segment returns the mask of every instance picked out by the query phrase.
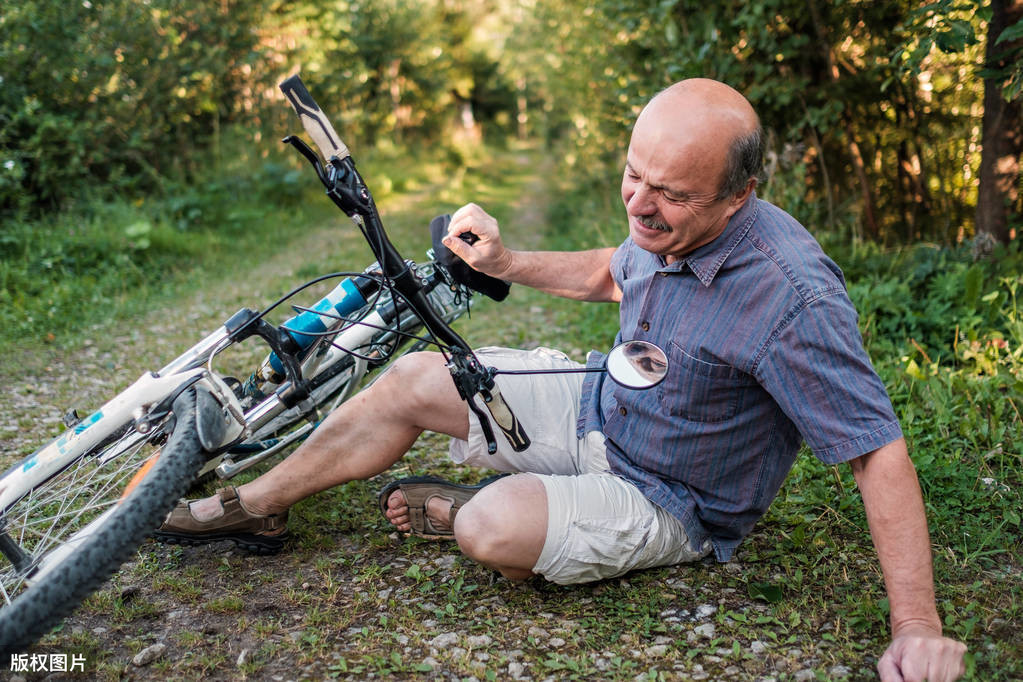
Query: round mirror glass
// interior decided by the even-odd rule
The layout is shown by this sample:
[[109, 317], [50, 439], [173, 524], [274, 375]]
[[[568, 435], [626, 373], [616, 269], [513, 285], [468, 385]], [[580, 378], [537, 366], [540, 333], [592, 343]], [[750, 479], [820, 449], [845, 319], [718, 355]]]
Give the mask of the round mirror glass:
[[668, 360], [665, 352], [657, 345], [644, 341], [634, 340], [624, 342], [616, 346], [608, 353], [606, 362], [608, 374], [617, 384], [629, 389], [647, 389], [658, 385], [666, 376], [668, 368]]

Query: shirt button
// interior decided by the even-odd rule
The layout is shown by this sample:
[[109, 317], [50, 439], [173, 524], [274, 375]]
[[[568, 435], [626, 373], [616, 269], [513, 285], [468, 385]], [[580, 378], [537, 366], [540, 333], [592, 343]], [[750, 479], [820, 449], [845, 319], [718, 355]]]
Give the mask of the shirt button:
[[650, 327], [650, 326], [649, 322], [645, 321], [641, 322], [641, 327], [644, 332], [649, 331]]
[[626, 416], [627, 414], [627, 410], [624, 406], [620, 406], [622, 407], [619, 407], [619, 412], [622, 416]]

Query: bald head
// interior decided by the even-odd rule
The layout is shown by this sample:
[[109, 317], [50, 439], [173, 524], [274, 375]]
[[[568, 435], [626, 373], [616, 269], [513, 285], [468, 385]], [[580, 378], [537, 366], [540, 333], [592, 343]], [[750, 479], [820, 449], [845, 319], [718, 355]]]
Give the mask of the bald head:
[[671, 148], [684, 145], [707, 161], [709, 171], [712, 167], [720, 180], [718, 196], [724, 198], [745, 190], [750, 180], [755, 180], [759, 174], [762, 162], [762, 130], [754, 109], [741, 93], [723, 83], [711, 79], [695, 78], [678, 82], [655, 95], [643, 110], [636, 122], [635, 130], [653, 131]]

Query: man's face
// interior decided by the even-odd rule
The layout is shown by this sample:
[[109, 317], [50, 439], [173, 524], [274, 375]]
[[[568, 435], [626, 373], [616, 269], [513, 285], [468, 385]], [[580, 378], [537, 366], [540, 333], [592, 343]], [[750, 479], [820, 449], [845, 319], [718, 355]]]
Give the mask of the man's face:
[[729, 138], [723, 135], [693, 135], [669, 126], [667, 118], [645, 112], [634, 128], [622, 182], [622, 197], [627, 211], [631, 238], [640, 248], [661, 255], [669, 263], [680, 259], [693, 250], [713, 240], [723, 232], [730, 217], [741, 207], [746, 196], [718, 199], [717, 194], [722, 179]]

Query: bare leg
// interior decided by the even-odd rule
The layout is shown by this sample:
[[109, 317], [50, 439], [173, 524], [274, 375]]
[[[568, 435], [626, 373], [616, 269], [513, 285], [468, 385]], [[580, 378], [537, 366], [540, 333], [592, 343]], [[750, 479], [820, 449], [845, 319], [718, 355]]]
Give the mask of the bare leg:
[[[298, 501], [316, 493], [351, 480], [365, 479], [384, 471], [400, 459], [424, 430], [431, 430], [461, 438], [468, 435], [468, 413], [465, 404], [459, 397], [441, 355], [437, 353], [416, 353], [402, 357], [370, 387], [345, 402], [327, 418], [299, 448], [267, 473], [237, 488], [239, 497], [250, 512], [257, 514], [281, 513]], [[216, 518], [221, 512], [219, 499], [212, 497], [191, 504], [192, 513], [200, 521]]]
[[509, 580], [523, 580], [533, 575], [533, 568], [540, 556], [547, 535], [548, 509], [546, 491], [541, 480], [531, 474], [521, 474], [503, 478], [485, 487], [460, 509], [455, 519], [455, 535], [461, 551], [471, 558], [499, 572]]

